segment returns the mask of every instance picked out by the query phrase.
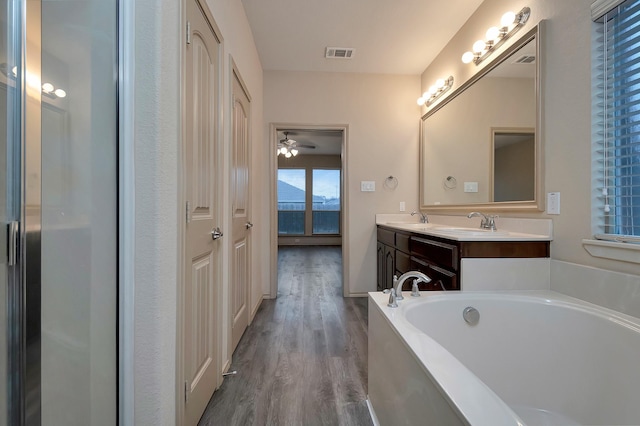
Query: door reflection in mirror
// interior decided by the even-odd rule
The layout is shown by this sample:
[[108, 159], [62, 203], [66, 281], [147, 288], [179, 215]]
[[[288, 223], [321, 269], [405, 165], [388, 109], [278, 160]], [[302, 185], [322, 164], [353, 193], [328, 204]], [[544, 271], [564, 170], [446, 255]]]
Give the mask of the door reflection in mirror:
[[493, 197], [492, 201], [497, 202], [533, 200], [535, 196], [535, 136], [534, 129], [511, 129], [507, 130], [493, 129], [492, 133], [493, 155]]

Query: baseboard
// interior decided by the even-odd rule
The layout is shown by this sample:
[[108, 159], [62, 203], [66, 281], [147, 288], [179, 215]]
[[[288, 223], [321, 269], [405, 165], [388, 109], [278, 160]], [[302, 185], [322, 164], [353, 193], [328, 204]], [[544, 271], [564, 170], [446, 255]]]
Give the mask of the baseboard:
[[231, 361], [229, 358], [224, 364], [221, 373], [221, 375], [223, 380], [221, 381], [224, 381], [224, 376], [222, 376], [224, 374], [228, 372], [230, 368], [231, 362]]
[[346, 296], [347, 297], [368, 297], [368, 292], [362, 292], [358, 293], [351, 293]]
[[380, 424], [378, 420], [374, 410], [372, 406], [369, 398], [367, 396], [366, 402], [372, 422], [374, 425], [375, 426], [380, 426]]
[[264, 295], [261, 296], [263, 297], [261, 297], [253, 308], [251, 312], [249, 320], [249, 324], [251, 324], [257, 312], [260, 307], [262, 302], [264, 299]]

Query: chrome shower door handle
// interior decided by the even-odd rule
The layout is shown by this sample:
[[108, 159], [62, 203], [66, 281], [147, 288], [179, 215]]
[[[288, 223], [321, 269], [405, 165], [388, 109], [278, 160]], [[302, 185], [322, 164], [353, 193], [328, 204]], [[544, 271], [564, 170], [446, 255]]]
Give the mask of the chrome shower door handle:
[[211, 231], [211, 236], [214, 241], [224, 236], [223, 235], [223, 234], [218, 226]]
[[245, 226], [246, 226], [246, 229], [250, 229], [254, 226], [253, 223], [249, 222], [247, 222]]

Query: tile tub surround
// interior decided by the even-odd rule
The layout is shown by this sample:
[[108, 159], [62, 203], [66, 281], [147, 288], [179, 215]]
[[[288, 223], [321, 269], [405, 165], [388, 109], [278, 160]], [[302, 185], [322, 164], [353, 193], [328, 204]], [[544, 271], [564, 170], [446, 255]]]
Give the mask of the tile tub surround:
[[550, 270], [551, 274], [551, 289], [558, 292], [629, 315], [640, 318], [640, 275], [622, 273], [556, 260], [551, 260]]

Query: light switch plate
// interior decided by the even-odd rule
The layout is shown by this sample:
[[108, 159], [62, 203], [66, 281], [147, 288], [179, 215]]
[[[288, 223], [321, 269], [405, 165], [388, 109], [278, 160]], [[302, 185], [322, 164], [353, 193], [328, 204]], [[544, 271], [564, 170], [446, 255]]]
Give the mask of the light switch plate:
[[464, 182], [464, 192], [473, 192], [477, 193], [478, 191], [478, 182]]
[[375, 190], [375, 181], [361, 181], [361, 191], [364, 192], [374, 192]]
[[406, 209], [406, 205], [404, 201], [401, 201], [399, 204], [399, 210], [400, 212], [404, 212]]
[[547, 214], [552, 215], [560, 215], [560, 192], [548, 192], [547, 195]]

